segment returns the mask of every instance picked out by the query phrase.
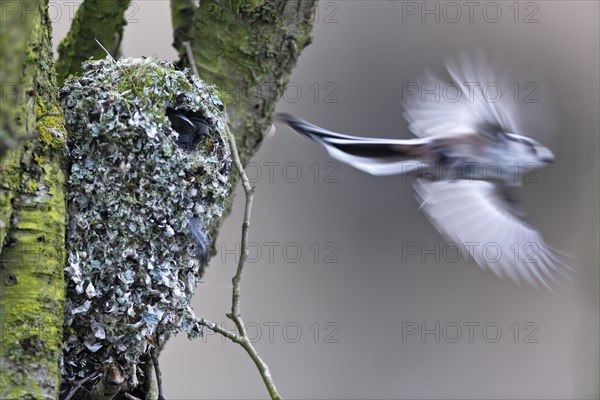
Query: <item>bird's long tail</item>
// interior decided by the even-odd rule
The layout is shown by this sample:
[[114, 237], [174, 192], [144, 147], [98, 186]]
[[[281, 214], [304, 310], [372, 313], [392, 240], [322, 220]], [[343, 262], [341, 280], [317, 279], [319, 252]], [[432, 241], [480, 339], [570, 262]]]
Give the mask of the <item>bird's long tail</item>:
[[295, 131], [323, 145], [332, 157], [342, 162], [373, 175], [385, 175], [408, 174], [414, 173], [427, 167], [425, 160], [427, 150], [431, 143], [429, 139], [414, 139], [406, 140], [359, 137], [342, 134], [324, 129], [289, 114], [277, 114], [276, 119], [286, 123]]

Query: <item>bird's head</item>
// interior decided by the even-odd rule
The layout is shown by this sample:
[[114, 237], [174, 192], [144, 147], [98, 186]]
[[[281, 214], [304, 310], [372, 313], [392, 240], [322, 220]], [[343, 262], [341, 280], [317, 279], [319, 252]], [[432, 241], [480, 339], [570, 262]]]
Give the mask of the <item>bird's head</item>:
[[511, 157], [515, 159], [516, 162], [525, 163], [533, 163], [539, 166], [544, 166], [555, 161], [555, 156], [553, 152], [542, 144], [531, 138], [526, 136], [515, 134], [506, 134], [507, 140], [507, 149], [510, 153]]

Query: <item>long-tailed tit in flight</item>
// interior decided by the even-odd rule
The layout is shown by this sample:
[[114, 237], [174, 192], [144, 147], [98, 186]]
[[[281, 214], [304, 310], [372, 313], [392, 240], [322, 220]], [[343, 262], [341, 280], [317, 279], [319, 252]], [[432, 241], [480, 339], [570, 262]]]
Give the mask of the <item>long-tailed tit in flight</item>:
[[[405, 117], [409, 124], [409, 128], [418, 138], [404, 140], [349, 136], [321, 128], [288, 114], [279, 114], [277, 118], [286, 123], [297, 132], [323, 145], [331, 157], [372, 175], [411, 175], [417, 178], [414, 185], [425, 212], [433, 224], [448, 240], [462, 244], [481, 267], [490, 269], [499, 276], [507, 276], [517, 282], [525, 281], [534, 286], [541, 284], [549, 288], [548, 279], [556, 281], [557, 275], [566, 276], [566, 271], [571, 269], [559, 259], [557, 251], [547, 245], [539, 233], [527, 220], [527, 215], [518, 195], [518, 188], [522, 183], [526, 172], [555, 161], [553, 153], [535, 140], [518, 133], [514, 121], [517, 109], [506, 103], [489, 101], [482, 89], [488, 82], [494, 82], [494, 74], [482, 57], [476, 60], [465, 57], [445, 64], [461, 98], [457, 101], [442, 100], [427, 102], [420, 98], [406, 102]], [[435, 87], [435, 76], [427, 75], [428, 87]], [[481, 251], [491, 244], [494, 251]]]

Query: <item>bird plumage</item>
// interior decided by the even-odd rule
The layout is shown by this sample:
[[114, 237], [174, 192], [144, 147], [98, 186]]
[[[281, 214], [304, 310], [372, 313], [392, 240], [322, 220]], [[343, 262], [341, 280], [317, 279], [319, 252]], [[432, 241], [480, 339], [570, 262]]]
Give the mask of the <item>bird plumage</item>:
[[[532, 138], [516, 133], [518, 110], [512, 103], [488, 101], [482, 89], [486, 83], [495, 82], [496, 76], [481, 53], [472, 58], [464, 57], [448, 61], [446, 65], [450, 76], [462, 94], [461, 101], [421, 101], [414, 99], [406, 103], [404, 115], [412, 132], [419, 137], [412, 139], [388, 139], [351, 136], [324, 129], [288, 114], [278, 114], [277, 118], [286, 123], [297, 132], [321, 144], [333, 158], [373, 175], [411, 175], [417, 178], [414, 185], [422, 208], [433, 224], [448, 240], [461, 244], [482, 268], [491, 270], [499, 276], [506, 276], [517, 282], [525, 281], [534, 286], [540, 284], [550, 289], [549, 280], [558, 283], [557, 276], [564, 277], [571, 268], [561, 261], [559, 252], [547, 245], [539, 233], [528, 221], [527, 215], [518, 195], [518, 189], [528, 171], [542, 167], [555, 160], [553, 153]], [[436, 78], [430, 74], [426, 76], [431, 87]]]
[[180, 110], [169, 109], [165, 112], [171, 123], [172, 129], [178, 133], [177, 144], [182, 148], [186, 150], [193, 150], [203, 136], [207, 136], [210, 131], [209, 124], [203, 119], [192, 113], [186, 113]]

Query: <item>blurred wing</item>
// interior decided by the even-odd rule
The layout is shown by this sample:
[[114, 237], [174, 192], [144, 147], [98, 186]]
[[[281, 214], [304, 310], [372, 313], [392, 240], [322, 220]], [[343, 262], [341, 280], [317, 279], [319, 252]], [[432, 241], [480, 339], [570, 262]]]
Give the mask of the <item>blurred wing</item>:
[[451, 79], [446, 81], [428, 72], [420, 83], [417, 94], [408, 96], [404, 115], [409, 124], [409, 129], [416, 135], [421, 137], [434, 136], [449, 136], [468, 133], [480, 133], [494, 135], [500, 132], [517, 132], [514, 120], [517, 110], [510, 94], [511, 84], [509, 80], [498, 76], [491, 68], [483, 51], [479, 51], [470, 56], [464, 55], [446, 60], [446, 67]]
[[380, 176], [409, 173], [423, 168], [427, 165], [418, 160], [426, 154], [426, 146], [431, 142], [427, 139], [417, 139], [407, 140], [358, 137], [342, 134], [324, 129], [288, 114], [278, 114], [277, 119], [288, 124], [295, 131], [323, 145], [331, 157], [367, 173]]
[[420, 181], [414, 185], [422, 202], [422, 206], [433, 224], [448, 240], [463, 245], [478, 264], [485, 269], [489, 268], [500, 277], [507, 276], [516, 282], [525, 281], [534, 286], [541, 284], [550, 289], [546, 279], [556, 282], [556, 274], [566, 277], [566, 270], [572, 269], [558, 259], [557, 252], [546, 244], [538, 231], [523, 220], [525, 213], [514, 192], [515, 188], [508, 188], [487, 182], [462, 180], [457, 182], [432, 182]]

